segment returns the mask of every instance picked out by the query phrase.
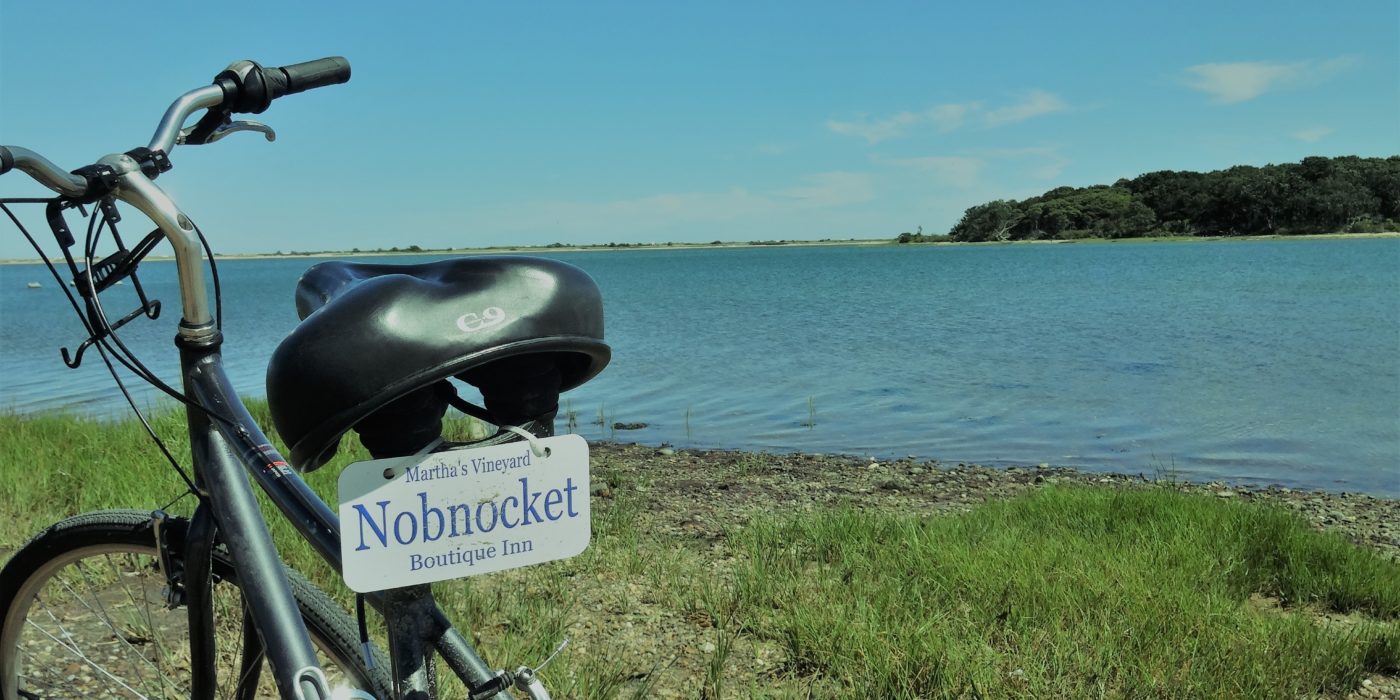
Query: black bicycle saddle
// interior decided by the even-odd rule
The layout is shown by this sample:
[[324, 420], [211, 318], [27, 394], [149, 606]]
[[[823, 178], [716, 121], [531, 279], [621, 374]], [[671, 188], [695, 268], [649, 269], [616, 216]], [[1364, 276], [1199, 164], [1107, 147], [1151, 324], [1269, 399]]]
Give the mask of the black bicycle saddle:
[[[558, 393], [580, 385], [599, 373], [610, 359], [610, 349], [603, 341], [603, 314], [599, 290], [593, 280], [579, 268], [556, 260], [514, 256], [481, 256], [414, 265], [365, 264], [337, 261], [316, 264], [305, 273], [296, 287], [296, 305], [301, 322], [273, 353], [267, 372], [267, 396], [275, 428], [289, 446], [293, 467], [311, 472], [332, 458], [342, 434], [356, 427], [372, 453], [376, 451], [363, 427], [369, 417], [393, 413], [406, 404], [432, 403], [438, 430], [447, 400], [441, 399], [447, 378], [457, 376], [480, 387], [489, 410], [517, 401], [520, 392], [533, 398], [530, 413], [554, 415]], [[547, 376], [542, 389], [537, 375]]]

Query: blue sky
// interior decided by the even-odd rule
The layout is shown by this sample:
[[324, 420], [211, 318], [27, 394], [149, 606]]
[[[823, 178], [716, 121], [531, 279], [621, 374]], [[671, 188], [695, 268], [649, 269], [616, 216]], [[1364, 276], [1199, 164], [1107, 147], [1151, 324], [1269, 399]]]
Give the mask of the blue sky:
[[[1311, 2], [1037, 3], [616, 2], [306, 3], [59, 3], [4, 0], [0, 2], [0, 143], [31, 147], [69, 168], [145, 143], [168, 102], [241, 57], [276, 65], [340, 53], [355, 67], [351, 83], [281, 100], [260, 117], [279, 131], [276, 144], [242, 133], [210, 146], [175, 150], [175, 170], [160, 181], [224, 252], [567, 243], [893, 237], [904, 230], [944, 233], [967, 207], [990, 199], [1030, 196], [1060, 185], [1089, 185], [1160, 169], [1205, 170], [1329, 155], [1385, 156], [1400, 153], [1400, 2], [1378, 0], [1329, 5]], [[35, 186], [14, 173], [0, 180], [0, 196], [39, 194]], [[0, 257], [31, 257], [17, 234], [0, 236]]]

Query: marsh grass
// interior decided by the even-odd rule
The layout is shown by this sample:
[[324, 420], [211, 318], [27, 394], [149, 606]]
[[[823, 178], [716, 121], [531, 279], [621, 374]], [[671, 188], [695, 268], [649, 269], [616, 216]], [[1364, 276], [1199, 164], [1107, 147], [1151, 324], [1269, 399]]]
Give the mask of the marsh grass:
[[[1159, 489], [1130, 490], [1049, 489], [950, 518], [881, 514], [850, 509], [757, 523], [736, 534], [747, 554], [734, 577], [733, 604], [747, 631], [785, 644], [792, 673], [844, 679], [850, 697], [1295, 697], [1354, 688], [1366, 673], [1400, 668], [1400, 567], [1333, 536], [1311, 532], [1289, 513]], [[1301, 610], [1361, 613], [1370, 619], [1343, 630], [1321, 624], [1313, 614], [1261, 614], [1246, 603], [1252, 593], [1274, 596]]]
[[[538, 664], [585, 618], [606, 621], [614, 609], [694, 621], [705, 650], [686, 692], [718, 697], [1296, 697], [1344, 693], [1370, 672], [1400, 673], [1400, 566], [1329, 534], [1317, 533], [1283, 510], [1179, 493], [1172, 489], [1049, 488], [953, 516], [927, 516], [848, 507], [789, 515], [764, 513], [709, 543], [653, 526], [646, 473], [595, 460], [593, 481], [607, 484], [613, 496], [594, 499], [592, 545], [574, 559], [435, 585], [436, 597], [494, 664]], [[184, 489], [135, 422], [101, 422], [61, 416], [0, 416], [0, 552], [15, 548], [42, 526], [77, 512], [109, 507], [162, 508]], [[574, 644], [544, 673], [557, 697], [649, 697], [681, 651], [639, 669], [638, 651], [603, 640]], [[283, 558], [347, 605], [352, 599], [336, 575], [264, 504]], [[342, 465], [368, 457], [351, 437], [333, 462], [306, 478], [332, 504]], [[176, 413], [157, 413], [153, 423], [176, 456], [189, 453], [183, 420]], [[751, 662], [756, 644], [780, 649], [783, 667], [763, 672]], [[767, 473], [763, 455], [747, 455], [732, 467], [741, 478]], [[1282, 611], [1262, 610], [1248, 601], [1259, 594], [1281, 602]], [[1322, 613], [1344, 614], [1349, 624], [1326, 623]], [[450, 435], [478, 429], [453, 421]], [[255, 403], [252, 412], [266, 425], [266, 407]], [[188, 497], [174, 508], [188, 513]]]
[[573, 407], [571, 400], [566, 399], [564, 406], [564, 414], [566, 422], [565, 433], [576, 433], [578, 426], [578, 417], [577, 412]]

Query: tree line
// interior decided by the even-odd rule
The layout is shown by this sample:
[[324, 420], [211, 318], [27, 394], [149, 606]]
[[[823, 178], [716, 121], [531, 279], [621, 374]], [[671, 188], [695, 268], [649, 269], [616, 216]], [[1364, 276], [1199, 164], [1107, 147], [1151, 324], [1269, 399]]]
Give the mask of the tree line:
[[[1371, 232], [1400, 230], [1400, 156], [1376, 158], [1347, 157], [1306, 157], [1301, 162], [1262, 166], [1238, 166], [1213, 172], [1157, 171], [1107, 185], [1060, 187], [1024, 200], [996, 200], [970, 207], [949, 233], [947, 239], [971, 242], [1052, 239], [1111, 238], [1172, 235], [1205, 236]], [[897, 239], [902, 243], [946, 238], [905, 233]]]

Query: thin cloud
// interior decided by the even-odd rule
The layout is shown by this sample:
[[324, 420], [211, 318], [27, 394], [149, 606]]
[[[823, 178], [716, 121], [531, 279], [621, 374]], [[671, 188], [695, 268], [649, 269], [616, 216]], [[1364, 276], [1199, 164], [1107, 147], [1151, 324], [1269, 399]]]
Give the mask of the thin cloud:
[[1064, 158], [1042, 165], [1034, 167], [1029, 171], [1033, 177], [1044, 180], [1052, 180], [1058, 178], [1064, 170], [1070, 164], [1070, 160]]
[[902, 111], [885, 118], [872, 119], [867, 117], [846, 121], [831, 119], [826, 122], [827, 129], [835, 133], [860, 137], [872, 144], [907, 135], [916, 129], [930, 127], [941, 133], [953, 132], [971, 122], [978, 122], [989, 127], [1008, 125], [1043, 115], [1068, 110], [1069, 106], [1059, 95], [1036, 88], [1027, 93], [1019, 102], [990, 110], [984, 109], [982, 102], [947, 103], [937, 105], [918, 112]]
[[892, 138], [903, 135], [909, 128], [918, 123], [918, 117], [911, 112], [901, 112], [889, 118], [873, 121], [863, 119], [859, 121], [846, 122], [834, 120], [828, 120], [827, 125], [828, 129], [839, 134], [858, 136], [873, 144]]
[[1009, 160], [1019, 160], [1025, 163], [1029, 161], [1027, 173], [1036, 178], [1048, 180], [1057, 178], [1072, 162], [1069, 158], [1062, 154], [1058, 146], [1040, 146], [1009, 149], [988, 149], [978, 153], [990, 157]]
[[927, 156], [918, 158], [896, 159], [885, 161], [893, 165], [911, 168], [918, 171], [928, 173], [934, 181], [940, 184], [961, 187], [970, 187], [976, 183], [986, 162], [979, 158], [967, 156]]
[[660, 193], [628, 199], [597, 201], [538, 200], [478, 207], [469, 212], [473, 221], [494, 231], [520, 231], [532, 233], [566, 225], [572, 233], [602, 238], [638, 231], [664, 231], [695, 224], [724, 224], [760, 220], [779, 220], [810, 212], [839, 211], [841, 207], [869, 202], [876, 197], [871, 176], [867, 173], [831, 171], [810, 174], [787, 186], [763, 191], [734, 188], [727, 190]]
[[1333, 129], [1323, 126], [1315, 126], [1298, 131], [1291, 134], [1295, 138], [1310, 143], [1316, 142], [1328, 135], [1332, 133]]
[[1043, 90], [1036, 89], [1031, 91], [1018, 103], [986, 112], [985, 123], [989, 126], [999, 126], [1024, 121], [1038, 116], [1068, 110], [1068, 106], [1061, 98], [1054, 94]]
[[873, 162], [912, 169], [927, 174], [938, 184], [966, 188], [976, 186], [984, 173], [990, 169], [1004, 173], [1011, 172], [1028, 175], [1038, 179], [1055, 179], [1071, 164], [1071, 160], [1061, 153], [1058, 146], [1037, 146], [1016, 148], [989, 148], [969, 150], [956, 155], [940, 155], [892, 159], [873, 157]]
[[939, 105], [924, 111], [925, 118], [942, 132], [948, 132], [961, 127], [968, 114], [981, 108], [981, 104], [976, 102], [970, 103], [951, 103]]
[[856, 173], [840, 171], [810, 174], [799, 185], [775, 191], [772, 196], [777, 199], [797, 201], [804, 206], [827, 207], [867, 202], [875, 197], [870, 175], [863, 173]]
[[1266, 61], [1200, 64], [1188, 67], [1185, 83], [1188, 87], [1207, 93], [1216, 103], [1228, 104], [1244, 102], [1276, 90], [1321, 82], [1356, 63], [1353, 57], [1340, 57], [1323, 61], [1304, 61], [1287, 63]]
[[1058, 156], [1059, 146], [1034, 146], [1032, 147], [1002, 148], [978, 148], [968, 152], [981, 157], [1001, 159], [1007, 159], [1038, 156]]
[[914, 128], [930, 125], [942, 132], [949, 132], [962, 126], [967, 116], [980, 108], [980, 103], [942, 103], [919, 112], [902, 111], [887, 118], [874, 120], [866, 118], [853, 121], [828, 120], [826, 126], [834, 133], [857, 136], [872, 144], [905, 135]]

